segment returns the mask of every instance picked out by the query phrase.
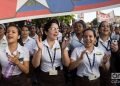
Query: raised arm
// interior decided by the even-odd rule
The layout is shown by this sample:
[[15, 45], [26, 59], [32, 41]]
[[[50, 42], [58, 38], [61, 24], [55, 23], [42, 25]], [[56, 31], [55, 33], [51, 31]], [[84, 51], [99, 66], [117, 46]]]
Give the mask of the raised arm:
[[38, 48], [38, 50], [36, 50], [33, 56], [32, 63], [35, 68], [39, 66], [40, 64], [41, 59], [42, 55], [42, 47], [43, 49], [42, 39], [38, 37], [36, 40]]

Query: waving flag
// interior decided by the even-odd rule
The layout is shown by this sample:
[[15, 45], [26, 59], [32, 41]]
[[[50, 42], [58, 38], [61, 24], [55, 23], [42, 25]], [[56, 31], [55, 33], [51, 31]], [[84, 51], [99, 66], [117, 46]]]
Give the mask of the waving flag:
[[105, 7], [120, 6], [120, 0], [0, 0], [0, 23], [10, 22], [13, 21], [17, 21], [21, 20], [30, 19], [46, 17], [61, 15], [63, 15], [67, 13], [85, 11], [87, 10], [100, 9]]

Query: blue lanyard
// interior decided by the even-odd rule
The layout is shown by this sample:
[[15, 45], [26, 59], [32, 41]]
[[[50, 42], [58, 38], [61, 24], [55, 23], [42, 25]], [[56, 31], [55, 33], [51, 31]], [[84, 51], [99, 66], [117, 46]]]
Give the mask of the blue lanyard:
[[88, 59], [90, 66], [91, 71], [94, 66], [95, 62], [95, 54], [94, 52], [93, 59], [93, 63], [91, 63], [90, 59], [87, 53], [86, 54], [86, 55]]
[[46, 46], [47, 48], [48, 53], [51, 61], [52, 67], [53, 67], [55, 61], [56, 51], [56, 47], [54, 50], [54, 56], [52, 61], [52, 57], [49, 50], [48, 46]]
[[110, 44], [110, 39], [107, 44], [107, 47], [100, 41], [101, 45], [107, 50], [105, 51], [109, 51], [111, 50], [107, 48], [111, 45]]

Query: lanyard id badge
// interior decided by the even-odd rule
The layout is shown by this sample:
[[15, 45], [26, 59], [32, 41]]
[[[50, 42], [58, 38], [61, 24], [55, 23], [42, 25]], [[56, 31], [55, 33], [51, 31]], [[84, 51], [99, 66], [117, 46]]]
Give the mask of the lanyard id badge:
[[54, 67], [49, 70], [49, 75], [58, 75], [58, 72], [55, 68], [56, 67]]
[[58, 73], [58, 72], [53, 65], [54, 65], [56, 52], [56, 47], [54, 50], [54, 55], [53, 60], [51, 55], [49, 49], [46, 45], [50, 59], [52, 67], [49, 71], [49, 75], [57, 75]]
[[94, 75], [89, 75], [88, 79], [91, 80], [95, 80], [97, 77]]
[[[88, 59], [91, 71], [92, 71], [93, 68], [95, 64], [95, 52], [93, 55], [93, 63], [91, 63], [90, 59], [87, 53], [86, 54], [86, 55]], [[88, 78], [90, 80], [95, 80], [97, 78], [96, 75], [92, 74], [93, 75], [89, 75]]]
[[87, 53], [86, 54], [86, 55], [88, 59], [91, 71], [93, 69], [95, 62], [95, 52], [93, 55], [93, 63], [91, 63], [90, 59]]

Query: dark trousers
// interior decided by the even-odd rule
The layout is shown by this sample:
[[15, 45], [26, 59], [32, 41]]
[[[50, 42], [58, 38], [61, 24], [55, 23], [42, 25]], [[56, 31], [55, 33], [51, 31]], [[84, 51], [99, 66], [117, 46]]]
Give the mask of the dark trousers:
[[81, 77], [77, 76], [75, 81], [75, 85], [73, 86], [100, 86], [100, 82], [99, 78], [94, 80], [89, 80], [88, 77]]

